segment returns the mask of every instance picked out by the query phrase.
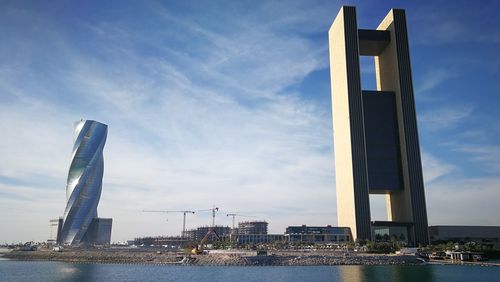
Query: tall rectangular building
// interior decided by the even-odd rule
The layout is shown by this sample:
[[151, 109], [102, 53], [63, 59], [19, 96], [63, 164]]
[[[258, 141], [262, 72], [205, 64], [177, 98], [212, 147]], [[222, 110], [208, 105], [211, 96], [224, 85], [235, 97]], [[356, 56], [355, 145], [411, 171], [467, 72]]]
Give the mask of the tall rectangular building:
[[[344, 7], [340, 10], [329, 31], [330, 62], [336, 179], [338, 225], [351, 228], [354, 238], [375, 240], [386, 230], [392, 230], [385, 233], [415, 245], [428, 243], [427, 217], [419, 143], [412, 80], [405, 14], [405, 10], [395, 9], [391, 10], [376, 30], [358, 29], [355, 7]], [[363, 91], [361, 87], [360, 56], [373, 56], [375, 60], [377, 91]], [[388, 220], [371, 222], [369, 194], [386, 194]]]

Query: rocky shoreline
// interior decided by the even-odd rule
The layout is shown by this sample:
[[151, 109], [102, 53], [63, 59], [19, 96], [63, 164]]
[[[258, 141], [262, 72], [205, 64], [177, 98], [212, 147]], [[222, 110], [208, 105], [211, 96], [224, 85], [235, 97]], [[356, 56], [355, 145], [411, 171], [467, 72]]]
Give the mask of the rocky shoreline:
[[203, 255], [184, 256], [183, 252], [169, 252], [146, 250], [124, 250], [102, 249], [100, 250], [66, 250], [59, 252], [46, 250], [32, 251], [13, 251], [3, 255], [3, 257], [16, 260], [36, 260], [57, 261], [79, 263], [155, 264], [176, 265], [224, 266], [304, 266], [327, 265], [416, 265], [422, 263], [413, 255], [386, 255], [331, 251], [270, 251], [267, 256], [257, 256], [256, 252], [246, 251], [218, 251]]

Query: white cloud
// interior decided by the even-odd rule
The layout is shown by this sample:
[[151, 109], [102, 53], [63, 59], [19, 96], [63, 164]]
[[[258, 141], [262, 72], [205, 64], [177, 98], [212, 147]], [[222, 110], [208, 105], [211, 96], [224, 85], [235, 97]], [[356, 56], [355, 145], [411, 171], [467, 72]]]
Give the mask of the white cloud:
[[[333, 17], [330, 10], [302, 4], [285, 5], [292, 10], [301, 12], [283, 18], [271, 13], [274, 1], [244, 17], [236, 19], [229, 13], [203, 19], [187, 18], [156, 6], [147, 11], [154, 26], [141, 26], [140, 22], [108, 21], [80, 22], [79, 26], [90, 39], [85, 42], [76, 40], [58, 25], [34, 11], [10, 13], [4, 8], [0, 23], [17, 32], [5, 35], [0, 47], [0, 129], [3, 133], [0, 142], [0, 224], [3, 228], [0, 241], [45, 240], [48, 235], [48, 220], [62, 214], [65, 204], [65, 182], [72, 143], [72, 122], [81, 118], [96, 119], [109, 125], [109, 134], [104, 153], [105, 173], [99, 216], [114, 218], [113, 240], [122, 240], [144, 235], [179, 234], [182, 215], [143, 214], [142, 209], [204, 209], [217, 205], [223, 209], [216, 222], [229, 225], [232, 220], [224, 214], [231, 211], [255, 215], [270, 222], [270, 232], [282, 233], [287, 225], [298, 224], [323, 225], [336, 223], [334, 176], [330, 115], [321, 106], [287, 89], [315, 70], [324, 68], [328, 64], [327, 43], [312, 41], [304, 35], [327, 29]], [[438, 212], [435, 223], [445, 218], [457, 219], [456, 209], [446, 210], [448, 199], [459, 200], [465, 196], [452, 194], [452, 187], [441, 182], [444, 176], [455, 172], [455, 166], [424, 152], [423, 159], [431, 219]], [[474, 108], [465, 106], [424, 115], [423, 122], [433, 129], [457, 125], [471, 114]], [[430, 74], [421, 91], [430, 91], [442, 82], [453, 77], [443, 69]], [[210, 223], [209, 213], [188, 217], [188, 227]], [[479, 193], [495, 202], [493, 188], [486, 188]], [[496, 180], [476, 180], [482, 185], [492, 187]], [[288, 28], [301, 28], [299, 33], [287, 33]], [[474, 188], [470, 180], [465, 180], [465, 189]]]
[[423, 114], [419, 115], [419, 121], [422, 125], [424, 129], [432, 130], [435, 131], [435, 130], [452, 129], [466, 120], [470, 117], [474, 110], [474, 107], [470, 105], [463, 105], [459, 106], [454, 106], [442, 107], [438, 109], [431, 111], [424, 112]]
[[468, 179], [460, 177], [453, 180], [439, 181], [428, 185], [426, 191], [429, 225], [454, 225], [500, 225], [500, 218], [494, 215], [500, 214], [500, 206], [495, 203], [498, 198], [498, 188], [500, 184], [500, 179], [496, 178], [474, 178]]
[[[0, 140], [0, 147], [2, 159], [0, 163], [0, 176], [20, 178], [29, 177], [35, 175], [41, 175], [52, 178], [59, 178], [67, 172], [61, 167], [67, 166], [69, 162], [69, 153], [71, 150], [71, 130], [66, 138], [61, 138], [60, 133], [71, 129], [71, 123], [65, 125], [62, 120], [55, 117], [49, 112], [41, 110], [42, 106], [34, 106], [26, 104], [21, 104], [14, 107], [11, 105], [0, 105], [0, 131], [4, 133]], [[67, 147], [66, 151], [60, 149]]]
[[449, 174], [457, 170], [457, 168], [455, 165], [447, 163], [441, 160], [427, 152], [421, 151], [424, 180], [425, 184], [427, 185], [433, 182], [441, 177]]
[[417, 93], [429, 92], [435, 88], [439, 85], [448, 80], [453, 78], [458, 77], [458, 73], [452, 69], [446, 68], [448, 69], [442, 68], [435, 68], [425, 72], [421, 82], [417, 84], [419, 86], [416, 90]]
[[[270, 231], [281, 233], [288, 224], [334, 224], [336, 220], [329, 114], [318, 110], [318, 105], [304, 100], [295, 93], [282, 93], [288, 86], [301, 80], [310, 72], [325, 65], [321, 60], [324, 50], [299, 36], [284, 36], [265, 24], [254, 21], [244, 24], [240, 34], [222, 35], [191, 23], [186, 32], [202, 37], [212, 43], [198, 46], [196, 52], [185, 50], [175, 54], [162, 48], [158, 56], [148, 57], [127, 43], [140, 42], [152, 48], [163, 44], [162, 40], [145, 37], [115, 23], [87, 27], [96, 34], [94, 44], [99, 49], [92, 51], [106, 54], [106, 60], [100, 60], [88, 51], [76, 51], [74, 43], [55, 28], [46, 33], [41, 22], [40, 32], [51, 44], [54, 52], [39, 54], [39, 48], [28, 37], [16, 39], [30, 57], [46, 56], [42, 63], [56, 72], [50, 76], [33, 70], [29, 61], [16, 62], [20, 72], [9, 72], [0, 85], [6, 90], [0, 98], [10, 101], [2, 105], [0, 129], [9, 133], [0, 140], [0, 154], [5, 161], [0, 164], [0, 176], [9, 176], [17, 181], [32, 180], [33, 173], [51, 177], [51, 191], [45, 195], [46, 185], [30, 185], [30, 189], [39, 191], [37, 199], [27, 198], [25, 204], [38, 209], [36, 224], [22, 230], [5, 216], [0, 216], [0, 223], [9, 231], [1, 235], [6, 240], [46, 239], [49, 220], [63, 213], [65, 182], [71, 148], [72, 122], [82, 117], [99, 120], [109, 125], [108, 140], [104, 151], [105, 173], [99, 216], [114, 218], [113, 240], [123, 240], [143, 235], [178, 234], [181, 221], [171, 214], [167, 223], [164, 217], [141, 213], [142, 209], [204, 209], [216, 204], [224, 210], [217, 221], [229, 225], [231, 220], [223, 212], [244, 211], [270, 221]], [[4, 184], [0, 190], [6, 197], [0, 211], [4, 215], [26, 191], [16, 184]], [[209, 216], [201, 214], [188, 218], [188, 227], [211, 222]], [[29, 218], [33, 210], [20, 210], [18, 218]], [[51, 197], [50, 208], [44, 208], [44, 197]], [[30, 75], [30, 82], [25, 84], [23, 78]]]
[[470, 159], [474, 162], [480, 164], [485, 172], [493, 172], [495, 173], [500, 172], [500, 147], [495, 145], [488, 145], [470, 144], [456, 144], [450, 143], [452, 150], [465, 153], [469, 155]]
[[424, 26], [428, 27], [433, 32], [422, 32], [418, 34], [414, 37], [414, 43], [419, 44], [423, 44], [427, 45], [432, 44], [443, 44], [457, 42], [461, 42], [467, 40], [470, 30], [465, 23], [459, 21], [453, 18], [447, 19], [443, 19], [443, 17], [437, 17], [431, 16], [421, 20], [426, 23]]

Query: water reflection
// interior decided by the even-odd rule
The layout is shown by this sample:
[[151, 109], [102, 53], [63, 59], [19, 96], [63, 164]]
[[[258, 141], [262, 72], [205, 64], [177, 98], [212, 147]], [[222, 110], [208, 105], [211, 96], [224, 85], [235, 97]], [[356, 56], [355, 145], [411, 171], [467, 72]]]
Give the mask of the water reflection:
[[431, 266], [344, 266], [339, 268], [340, 281], [427, 281], [432, 282], [436, 280]]
[[58, 267], [57, 271], [58, 275], [61, 280], [82, 281], [94, 281], [97, 266], [93, 264], [77, 264], [61, 263]]

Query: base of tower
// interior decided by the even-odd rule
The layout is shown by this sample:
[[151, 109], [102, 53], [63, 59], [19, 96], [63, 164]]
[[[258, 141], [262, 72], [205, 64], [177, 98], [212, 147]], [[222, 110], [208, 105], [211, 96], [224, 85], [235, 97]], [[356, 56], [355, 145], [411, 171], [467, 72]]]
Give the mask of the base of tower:
[[409, 246], [415, 246], [414, 238], [412, 230], [414, 226], [413, 222], [407, 222], [385, 221], [371, 221], [372, 229], [372, 240], [376, 242], [389, 242], [393, 241], [406, 243]]
[[[89, 226], [85, 235], [79, 243], [81, 245], [109, 245], [111, 241], [112, 218], [93, 218], [91, 223]], [[63, 228], [58, 228], [57, 240], [58, 244], [63, 244], [60, 233]], [[59, 226], [62, 226], [63, 222], [62, 217], [59, 220]]]

